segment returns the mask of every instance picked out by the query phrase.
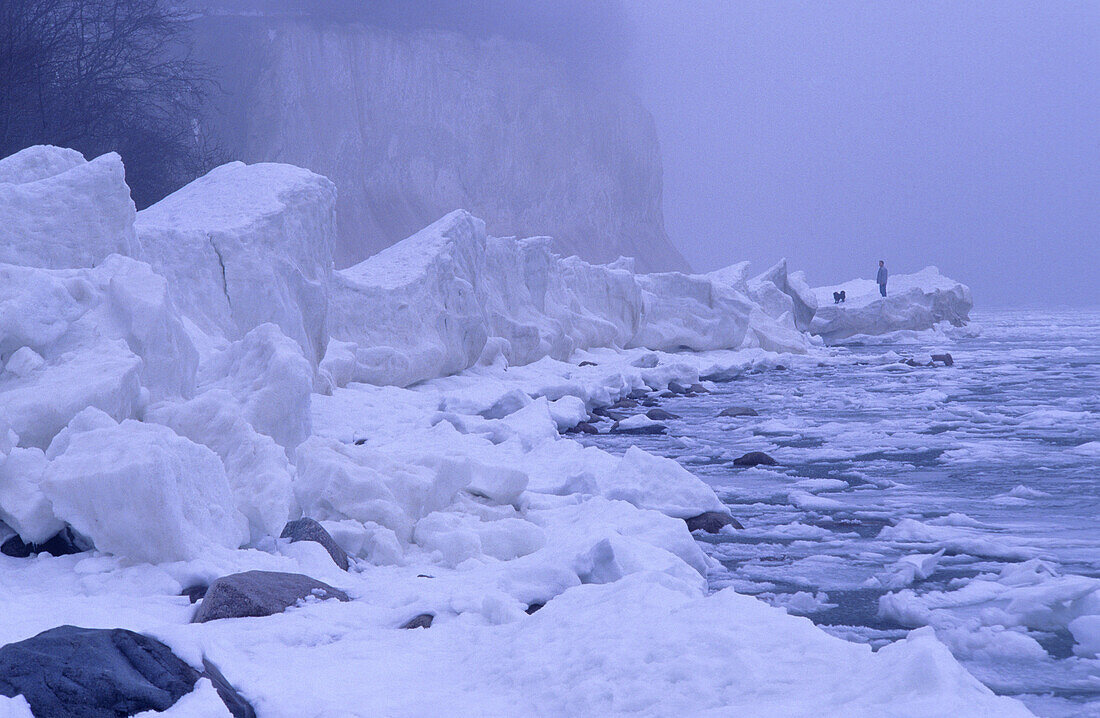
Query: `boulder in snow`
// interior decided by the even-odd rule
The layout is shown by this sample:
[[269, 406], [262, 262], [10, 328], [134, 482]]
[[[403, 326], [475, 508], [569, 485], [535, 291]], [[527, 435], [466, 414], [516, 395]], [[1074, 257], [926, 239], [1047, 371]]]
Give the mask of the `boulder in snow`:
[[324, 547], [335, 563], [342, 569], [348, 571], [349, 563], [347, 553], [340, 547], [329, 533], [316, 521], [308, 517], [304, 517], [287, 523], [280, 535], [280, 538], [288, 539], [292, 542], [305, 541], [315, 542]]
[[766, 453], [758, 451], [749, 452], [734, 460], [733, 463], [736, 466], [742, 466], [751, 467], [759, 465], [765, 465], [772, 466], [777, 465], [776, 460]]
[[706, 533], [715, 534], [719, 533], [724, 526], [732, 526], [737, 529], [744, 528], [742, 524], [726, 512], [709, 511], [696, 516], [685, 519], [689, 531], [701, 531]]
[[0, 695], [25, 697], [36, 718], [114, 718], [132, 715], [145, 711], [165, 711], [193, 689], [199, 678], [199, 672], [177, 657], [167, 646], [152, 638], [124, 629], [90, 629], [71, 626], [61, 626], [43, 632], [31, 638], [0, 647]]
[[333, 599], [346, 602], [350, 600], [345, 592], [304, 575], [269, 571], [248, 571], [219, 578], [211, 584], [193, 618], [192, 623], [201, 623], [225, 618], [260, 617], [281, 613], [298, 602], [312, 598], [320, 600]]

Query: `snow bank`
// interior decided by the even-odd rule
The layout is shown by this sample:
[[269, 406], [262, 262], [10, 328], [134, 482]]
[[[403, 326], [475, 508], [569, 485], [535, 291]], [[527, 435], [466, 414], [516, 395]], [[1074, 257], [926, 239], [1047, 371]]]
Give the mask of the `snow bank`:
[[[937, 268], [930, 266], [916, 273], [907, 275], [891, 275], [888, 284], [888, 296], [882, 299], [875, 281], [858, 279], [839, 285], [814, 289], [819, 306], [809, 330], [829, 343], [858, 335], [876, 335], [902, 330], [926, 330], [941, 322], [948, 322], [956, 327], [967, 324], [972, 303], [969, 287], [942, 276]], [[834, 305], [833, 292], [845, 291], [847, 301]]]
[[[500, 359], [511, 365], [524, 365], [545, 357], [565, 359], [577, 350], [598, 347], [640, 347], [668, 351], [698, 351], [739, 348], [744, 345], [751, 324], [754, 330], [749, 345], [784, 351], [805, 352], [810, 345], [795, 324], [813, 313], [797, 279], [789, 280], [784, 264], [757, 280], [754, 287], [785, 297], [788, 317], [762, 311], [746, 296], [747, 286], [726, 281], [721, 275], [635, 274], [629, 261], [593, 266], [574, 257], [562, 259], [552, 253], [548, 238], [517, 239], [487, 237], [484, 222], [463, 211], [455, 211], [407, 239], [350, 268], [335, 272], [328, 314], [333, 343], [322, 367], [337, 387], [353, 381], [404, 386]], [[799, 297], [798, 312], [786, 293]]]
[[168, 279], [180, 308], [203, 332], [230, 340], [238, 339], [259, 324], [273, 323], [300, 345], [313, 367], [322, 358], [327, 342], [326, 318], [335, 226], [335, 187], [326, 178], [290, 165], [230, 163], [215, 169], [136, 215], [136, 230], [151, 266]]
[[26, 266], [56, 269], [95, 266], [113, 252], [136, 257], [140, 252], [134, 229], [135, 208], [126, 185], [123, 164], [118, 154], [110, 153], [88, 162], [76, 151], [49, 146], [34, 146], [0, 161], [0, 262]]
[[[628, 270], [588, 265], [575, 259], [563, 262], [550, 252], [549, 239], [511, 240], [486, 237], [484, 222], [463, 211], [453, 212], [422, 231], [351, 268], [335, 272], [330, 311], [332, 337], [354, 345], [354, 365], [340, 370], [334, 366], [338, 355], [325, 361], [334, 377], [378, 384], [406, 385], [429, 378], [455, 373], [474, 365], [487, 350], [500, 354], [511, 364], [525, 364], [547, 355], [563, 359], [577, 349], [592, 346], [622, 346], [634, 335], [641, 312], [641, 296]], [[346, 355], [351, 347], [338, 345]]]

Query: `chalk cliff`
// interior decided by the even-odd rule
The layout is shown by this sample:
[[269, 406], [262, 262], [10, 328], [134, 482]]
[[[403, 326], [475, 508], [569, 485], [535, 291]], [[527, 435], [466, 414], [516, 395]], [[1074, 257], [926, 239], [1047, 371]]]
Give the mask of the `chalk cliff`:
[[360, 23], [340, 23], [287, 14], [207, 10], [197, 21], [199, 55], [218, 68], [223, 91], [213, 121], [213, 133], [232, 159], [287, 162], [332, 178], [338, 189], [338, 238], [334, 254], [337, 267], [349, 266], [400, 240], [458, 207], [484, 218], [491, 235], [552, 235], [559, 251], [599, 263], [633, 255], [642, 271], [684, 269], [687, 265], [665, 235], [661, 206], [662, 163], [652, 118], [638, 100], [609, 77], [575, 73], [545, 50], [525, 41], [435, 29], [386, 28]]

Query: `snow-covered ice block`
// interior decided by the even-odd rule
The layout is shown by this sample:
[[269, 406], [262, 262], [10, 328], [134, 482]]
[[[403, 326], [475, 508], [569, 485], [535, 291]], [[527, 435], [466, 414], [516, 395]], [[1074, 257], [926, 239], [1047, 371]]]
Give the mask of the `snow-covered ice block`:
[[66, 435], [67, 447], [48, 464], [40, 487], [52, 504], [54, 515], [91, 540], [98, 550], [137, 561], [155, 563], [196, 559], [218, 548], [236, 549], [248, 539], [247, 521], [237, 509], [221, 461], [212, 451], [175, 434], [168, 427], [129, 420], [115, 426], [102, 426]]
[[0, 359], [17, 366], [0, 374], [0, 399], [23, 446], [45, 447], [76, 413], [92, 405], [119, 420], [137, 415], [148, 401], [191, 394], [194, 390], [198, 356], [172, 303], [165, 280], [144, 263], [114, 254], [95, 268], [56, 270], [0, 265]]
[[323, 357], [328, 338], [326, 319], [335, 227], [335, 186], [324, 177], [291, 165], [265, 163], [252, 165], [233, 162], [217, 168], [136, 215], [136, 228], [148, 262], [169, 280], [181, 310], [204, 332], [234, 341], [262, 323], [273, 323], [301, 346], [312, 367]]
[[[955, 326], [964, 326], [968, 321], [972, 303], [969, 287], [941, 275], [938, 269], [930, 266], [916, 273], [907, 275], [891, 275], [888, 282], [888, 297], [881, 297], [877, 284], [870, 280], [856, 279], [844, 284], [814, 289], [819, 305], [810, 328], [811, 332], [822, 337], [827, 343], [858, 335], [876, 335], [902, 330], [926, 330], [941, 322], [948, 322]], [[846, 302], [834, 305], [833, 292], [845, 291]]]
[[118, 421], [136, 415], [144, 405], [140, 382], [141, 359], [132, 353], [121, 339], [101, 339], [81, 346], [78, 350], [61, 356], [58, 361], [26, 377], [0, 378], [0, 401], [9, 415], [12, 427], [19, 436], [21, 446], [46, 448], [55, 435], [78, 413], [88, 407], [97, 407]]
[[364, 523], [373, 523], [392, 531], [404, 542], [410, 541], [415, 522], [426, 514], [449, 505], [470, 479], [470, 473], [451, 466], [439, 472], [428, 467], [402, 463], [364, 447], [350, 446], [331, 440], [312, 437], [296, 449], [297, 477], [294, 484], [294, 490], [303, 514], [318, 520], [332, 520], [352, 519]]
[[256, 431], [246, 418], [239, 400], [224, 389], [211, 389], [188, 401], [166, 402], [150, 407], [146, 413], [146, 420], [166, 425], [181, 436], [211, 449], [220, 457], [238, 510], [248, 519], [251, 539], [256, 541], [265, 536], [279, 536], [290, 516], [294, 501], [292, 489], [291, 469], [284, 449], [270, 437]]
[[26, 266], [57, 269], [95, 266], [112, 253], [140, 256], [140, 248], [134, 231], [135, 207], [131, 199], [121, 158], [115, 153], [106, 154], [89, 162], [72, 150], [49, 146], [33, 146], [0, 161], [0, 262]]
[[502, 561], [508, 561], [533, 553], [546, 543], [545, 531], [537, 525], [523, 519], [510, 517], [493, 520], [484, 520], [474, 515], [449, 512], [434, 512], [417, 522], [413, 540], [426, 551], [437, 552], [443, 564], [453, 567], [467, 560], [485, 556]]
[[241, 339], [206, 357], [199, 374], [198, 381], [200, 391], [221, 390], [232, 396], [239, 405], [243, 416], [256, 431], [270, 437], [286, 449], [293, 449], [313, 432], [310, 408], [313, 383], [313, 372], [300, 347], [273, 324], [265, 323], [252, 329]]
[[672, 272], [637, 276], [644, 301], [643, 317], [638, 331], [627, 346], [634, 348], [644, 348], [666, 351], [701, 351], [740, 347], [745, 336], [752, 304], [749, 299], [735, 289], [712, 281], [704, 275], [689, 275]]
[[0, 458], [0, 519], [19, 534], [20, 538], [27, 543], [42, 543], [59, 532], [65, 525], [53, 515], [52, 505], [43, 493], [40, 486], [48, 462], [42, 450], [37, 448], [15, 448], [6, 457]]
[[455, 212], [355, 266], [335, 272], [330, 304], [330, 327], [333, 338], [357, 345], [351, 379], [376, 384], [393, 384], [403, 386], [419, 380], [458, 372], [472, 365], [481, 354], [488, 336], [487, 322], [472, 283], [477, 268], [484, 263], [484, 223], [465, 212]]
[[624, 500], [640, 508], [654, 509], [672, 517], [687, 519], [711, 510], [726, 513], [726, 509], [711, 488], [672, 459], [652, 455], [632, 445], [624, 454], [616, 471], [610, 475], [602, 475], [597, 477], [602, 495], [608, 498]]
[[52, 177], [87, 163], [85, 157], [77, 150], [49, 145], [36, 145], [22, 150], [0, 160], [0, 184], [25, 184]]
[[795, 328], [799, 331], [807, 331], [818, 308], [818, 298], [809, 286], [802, 272], [788, 273], [787, 260], [784, 258], [764, 273], [746, 282], [749, 297], [758, 303], [767, 314], [777, 319], [789, 311], [793, 317]]

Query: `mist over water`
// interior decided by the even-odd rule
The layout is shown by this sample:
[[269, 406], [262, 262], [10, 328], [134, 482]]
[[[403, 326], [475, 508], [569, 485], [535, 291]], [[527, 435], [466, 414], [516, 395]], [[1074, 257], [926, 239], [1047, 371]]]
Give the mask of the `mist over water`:
[[880, 258], [897, 274], [932, 265], [972, 287], [977, 306], [1100, 304], [1096, 278], [1100, 263], [1100, 6], [1093, 2], [881, 2], [785, 3], [708, 0], [641, 0], [627, 4], [637, 32], [632, 63], [642, 99], [656, 118], [665, 168], [665, 215], [668, 234], [696, 270], [708, 270], [747, 258], [760, 270], [785, 255], [817, 285], [872, 275]]

